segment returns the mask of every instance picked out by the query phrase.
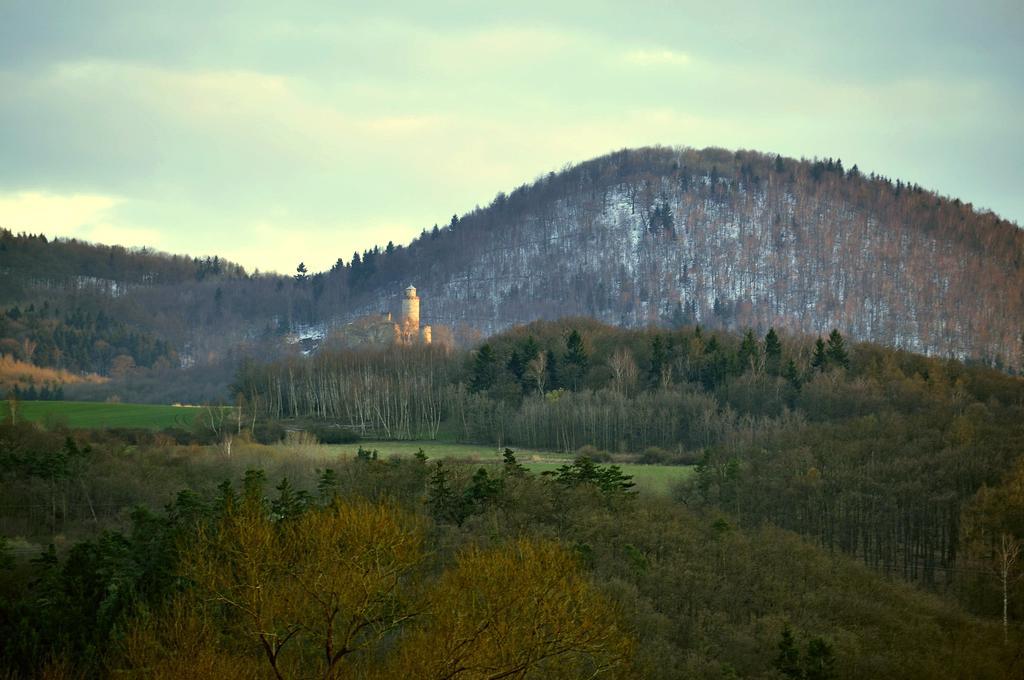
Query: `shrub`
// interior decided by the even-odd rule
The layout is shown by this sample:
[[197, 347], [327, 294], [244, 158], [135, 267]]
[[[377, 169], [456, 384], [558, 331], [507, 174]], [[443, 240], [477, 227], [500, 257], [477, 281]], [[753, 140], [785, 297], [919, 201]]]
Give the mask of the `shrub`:
[[576, 457], [585, 457], [595, 462], [604, 463], [611, 462], [612, 458], [610, 453], [599, 449], [592, 445], [586, 445], [579, 448], [576, 453]]
[[266, 422], [260, 422], [256, 424], [253, 430], [253, 438], [258, 443], [266, 445], [278, 443], [284, 439], [285, 435], [285, 430], [279, 423], [271, 421]]
[[357, 443], [360, 439], [359, 435], [355, 432], [349, 429], [340, 427], [334, 427], [322, 426], [314, 429], [313, 433], [321, 444], [346, 444]]
[[670, 461], [672, 455], [668, 452], [658, 447], [648, 447], [641, 455], [638, 460], [639, 463], [644, 464], [664, 464]]

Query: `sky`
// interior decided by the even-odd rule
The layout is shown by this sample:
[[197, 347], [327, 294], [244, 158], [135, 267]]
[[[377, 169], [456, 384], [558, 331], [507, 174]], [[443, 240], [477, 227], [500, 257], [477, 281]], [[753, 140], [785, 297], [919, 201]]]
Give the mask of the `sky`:
[[622, 148], [649, 145], [753, 149], [796, 157], [829, 157], [963, 199], [1024, 226], [1024, 4], [1020, 0], [963, 2], [643, 2], [444, 2], [193, 2], [0, 0], [0, 227], [196, 255], [221, 255], [254, 270], [292, 272], [301, 260], [314, 272], [376, 244], [407, 243], [417, 234], [553, 170]]

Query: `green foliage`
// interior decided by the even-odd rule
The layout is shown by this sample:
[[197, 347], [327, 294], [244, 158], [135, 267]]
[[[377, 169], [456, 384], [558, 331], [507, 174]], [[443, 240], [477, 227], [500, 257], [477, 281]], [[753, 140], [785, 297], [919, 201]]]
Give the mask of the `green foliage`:
[[[54, 401], [35, 401], [19, 403], [19, 418], [41, 423], [49, 420], [63, 423], [72, 428], [142, 428], [154, 430], [176, 427], [189, 428], [197, 418], [202, 416], [202, 409], [176, 406], [165, 406], [142, 404]], [[9, 406], [4, 402], [0, 407], [0, 414], [6, 418]]]
[[304, 491], [295, 489], [289, 482], [287, 476], [275, 487], [279, 495], [271, 503], [271, 516], [277, 520], [285, 520], [294, 518], [302, 514], [311, 503], [313, 499]]
[[317, 483], [317, 495], [319, 500], [322, 504], [330, 502], [338, 493], [340, 482], [337, 472], [332, 468], [324, 468], [326, 469], [316, 471], [318, 476]]
[[774, 328], [770, 328], [764, 339], [765, 369], [771, 375], [779, 375], [782, 367], [782, 346], [778, 336]]
[[356, 453], [356, 460], [364, 462], [377, 461], [379, 456], [379, 453], [377, 449], [366, 449], [360, 444]]
[[473, 366], [470, 387], [473, 392], [482, 392], [488, 390], [494, 385], [497, 378], [497, 360], [493, 348], [488, 344], [484, 344], [477, 351], [473, 361]]
[[816, 637], [811, 639], [808, 643], [806, 652], [801, 654], [791, 629], [788, 625], [783, 629], [778, 646], [779, 652], [775, 662], [775, 667], [784, 677], [796, 680], [834, 680], [838, 675], [835, 668], [836, 662], [832, 648], [824, 639]]
[[437, 461], [434, 470], [429, 477], [427, 493], [427, 504], [434, 519], [440, 522], [448, 522], [460, 525], [465, 518], [464, 509], [462, 499], [451, 487], [449, 471], [442, 461]]
[[828, 366], [828, 357], [825, 346], [824, 340], [819, 336], [815, 342], [811, 365], [812, 368], [823, 372]]
[[503, 454], [503, 464], [504, 474], [507, 476], [520, 477], [526, 474], [526, 468], [517, 461], [514, 451], [509, 448], [505, 448]]
[[760, 365], [761, 358], [759, 345], [752, 331], [748, 329], [745, 334], [741, 343], [737, 357], [741, 372], [750, 371], [756, 372]]
[[596, 464], [584, 455], [575, 459], [572, 464], [560, 466], [556, 471], [542, 473], [551, 476], [554, 481], [565, 487], [576, 487], [582, 485], [592, 485], [606, 495], [633, 494], [632, 488], [636, 485], [632, 482], [632, 477], [623, 473], [618, 465], [610, 465], [604, 466]]
[[829, 335], [827, 351], [827, 361], [833, 365], [845, 368], [849, 368], [849, 360], [847, 351], [845, 347], [845, 342], [842, 336], [837, 329], [833, 329]]

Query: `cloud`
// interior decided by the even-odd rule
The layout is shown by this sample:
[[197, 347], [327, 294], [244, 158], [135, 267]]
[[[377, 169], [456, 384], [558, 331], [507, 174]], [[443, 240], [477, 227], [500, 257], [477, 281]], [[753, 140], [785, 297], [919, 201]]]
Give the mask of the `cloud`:
[[622, 60], [629, 64], [645, 67], [658, 66], [687, 66], [691, 64], [691, 57], [685, 53], [668, 49], [638, 49], [622, 53]]
[[38, 191], [23, 191], [0, 194], [0, 226], [16, 232], [44, 233], [66, 237], [78, 237], [109, 217], [110, 211], [122, 201], [118, 197], [89, 194], [73, 194], [61, 195]]
[[270, 2], [259, 12], [222, 11], [188, 0], [155, 11], [147, 5], [100, 1], [103, 11], [27, 2], [16, 13], [0, 6], [0, 24], [13, 26], [11, 44], [0, 47], [0, 226], [152, 246], [182, 253], [227, 255], [247, 266], [291, 271], [299, 259], [314, 269], [391, 239], [397, 243], [545, 172], [625, 146], [653, 144], [751, 148], [799, 156], [841, 156], [846, 163], [919, 182], [1021, 219], [1021, 138], [1014, 127], [1024, 96], [1017, 73], [1023, 51], [1010, 22], [983, 21], [986, 48], [993, 38], [1000, 50], [969, 50], [979, 43], [940, 11], [941, 27], [919, 23], [917, 11], [894, 10], [882, 21], [864, 10], [752, 10], [747, 2], [644, 10], [622, 2], [575, 7], [546, 2], [516, 6], [515, 12], [457, 3], [356, 8], [342, 3], [295, 13]]

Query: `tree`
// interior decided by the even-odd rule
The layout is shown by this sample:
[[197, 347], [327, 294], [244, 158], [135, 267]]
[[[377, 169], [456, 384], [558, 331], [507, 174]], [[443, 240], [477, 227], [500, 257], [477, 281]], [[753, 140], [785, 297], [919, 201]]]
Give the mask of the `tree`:
[[749, 369], [752, 372], [757, 373], [760, 367], [760, 349], [752, 330], [748, 329], [745, 334], [741, 343], [738, 354], [738, 359], [743, 372]]
[[655, 335], [651, 340], [651, 356], [648, 371], [647, 381], [650, 386], [655, 388], [661, 385], [663, 371], [667, 364], [667, 354], [663, 338], [659, 335]]
[[566, 362], [570, 364], [578, 366], [582, 369], [586, 368], [588, 364], [588, 356], [583, 341], [582, 337], [576, 329], [572, 329], [567, 338], [566, 344], [567, 348], [566, 357]]
[[495, 383], [497, 376], [497, 359], [493, 347], [489, 344], [484, 344], [477, 351], [474, 359], [470, 387], [473, 392], [482, 392], [491, 388]]
[[816, 341], [812, 357], [811, 367], [819, 371], [824, 372], [828, 364], [828, 357], [825, 346], [824, 340], [819, 336]]
[[548, 382], [549, 369], [548, 368], [548, 354], [544, 352], [539, 352], [533, 359], [528, 362], [526, 374], [529, 380], [536, 386], [539, 396], [543, 396], [545, 392], [545, 388]]
[[1020, 579], [1021, 575], [1017, 573], [1017, 564], [1021, 556], [1021, 542], [1007, 532], [1001, 532], [995, 551], [995, 563], [1002, 591], [1002, 617], [1004, 636], [1004, 645], [1009, 643], [1009, 622], [1008, 617], [1009, 595], [1009, 585]]
[[[165, 614], [129, 628], [127, 662], [158, 677], [173, 677], [172, 668], [187, 666], [191, 658], [182, 658], [182, 652], [190, 649], [209, 663], [227, 658], [255, 672], [254, 659], [262, 657], [266, 668], [277, 678], [289, 677], [298, 665], [323, 677], [361, 673], [355, 670], [394, 630], [421, 613], [408, 578], [419, 566], [423, 557], [423, 526], [390, 506], [353, 501], [307, 510], [288, 522], [276, 522], [265, 513], [263, 503], [247, 497], [241, 505], [228, 511], [213, 528], [199, 525], [196, 537], [183, 554], [181, 576], [196, 587], [182, 593]], [[213, 632], [205, 639], [196, 639], [197, 631]]]
[[631, 395], [636, 385], [638, 376], [638, 368], [630, 351], [625, 347], [619, 347], [608, 361], [613, 377], [612, 388], [623, 395]]
[[619, 623], [616, 610], [584, 576], [577, 561], [564, 548], [551, 541], [520, 539], [489, 550], [471, 547], [459, 554], [456, 566], [443, 575], [428, 597], [432, 615], [423, 618], [421, 627], [401, 641], [393, 660], [374, 677], [443, 678], [531, 678], [628, 677], [631, 673], [631, 660], [635, 643]]
[[771, 375], [779, 375], [781, 368], [782, 348], [780, 340], [774, 328], [770, 328], [764, 339], [765, 369]]
[[784, 677], [798, 679], [803, 677], [803, 673], [800, 665], [800, 653], [791, 629], [788, 625], [783, 629], [778, 646], [779, 652], [775, 662], [775, 666]]
[[829, 335], [827, 353], [827, 360], [831, 364], [845, 368], [849, 368], [849, 360], [843, 337], [837, 329], [833, 329]]
[[306, 282], [308, 279], [308, 272], [304, 262], [300, 262], [296, 269], [296, 274], [294, 275], [294, 279], [296, 282], [301, 284]]

